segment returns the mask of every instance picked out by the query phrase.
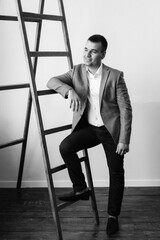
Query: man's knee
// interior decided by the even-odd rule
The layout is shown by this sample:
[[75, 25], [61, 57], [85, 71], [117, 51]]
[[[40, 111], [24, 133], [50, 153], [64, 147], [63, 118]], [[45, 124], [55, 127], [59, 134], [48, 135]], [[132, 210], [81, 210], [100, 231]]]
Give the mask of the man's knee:
[[70, 151], [70, 145], [65, 139], [60, 143], [59, 148], [59, 150], [62, 156], [69, 153]]

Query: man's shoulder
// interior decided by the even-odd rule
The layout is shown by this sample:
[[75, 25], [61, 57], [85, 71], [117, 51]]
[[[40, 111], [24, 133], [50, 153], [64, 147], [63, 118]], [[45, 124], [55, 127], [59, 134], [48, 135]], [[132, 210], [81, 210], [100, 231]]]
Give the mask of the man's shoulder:
[[80, 70], [84, 68], [85, 66], [85, 64], [76, 64], [78, 65], [74, 65], [73, 68], [75, 70]]
[[[103, 63], [102, 65], [104, 69], [119, 73], [122, 72], [122, 71], [111, 67], [106, 65]], [[73, 69], [77, 70], [84, 69], [86, 67], [85, 64], [81, 63], [81, 64], [74, 65]]]
[[114, 79], [116, 79], [114, 80], [119, 79], [119, 77], [123, 77], [123, 72], [119, 70], [108, 66], [104, 64], [103, 65], [105, 71], [109, 71], [109, 74], [110, 78]]
[[108, 70], [114, 73], [119, 73], [117, 74], [122, 73], [122, 71], [111, 67], [104, 64], [103, 65], [104, 69]]
[[85, 64], [76, 64], [78, 65], [74, 65], [72, 71], [74, 76], [76, 76], [76, 77], [80, 75], [80, 76], [84, 74], [85, 70]]

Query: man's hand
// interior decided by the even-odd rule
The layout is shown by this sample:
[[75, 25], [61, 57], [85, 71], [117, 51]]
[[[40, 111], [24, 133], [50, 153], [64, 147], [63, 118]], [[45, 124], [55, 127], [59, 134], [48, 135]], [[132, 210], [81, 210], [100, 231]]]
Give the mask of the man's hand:
[[69, 90], [68, 94], [68, 98], [70, 102], [70, 109], [71, 107], [73, 111], [77, 111], [82, 108], [82, 103], [80, 98], [76, 92], [72, 89], [73, 90]]
[[129, 144], [119, 143], [118, 143], [116, 151], [117, 154], [123, 155], [127, 153], [128, 151], [129, 153]]

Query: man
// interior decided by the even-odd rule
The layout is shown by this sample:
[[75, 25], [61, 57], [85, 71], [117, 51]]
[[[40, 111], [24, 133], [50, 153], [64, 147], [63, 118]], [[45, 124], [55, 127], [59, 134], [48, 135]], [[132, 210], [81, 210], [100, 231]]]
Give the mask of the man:
[[70, 107], [73, 111], [72, 133], [64, 139], [60, 145], [60, 152], [68, 170], [70, 178], [73, 184], [73, 191], [60, 197], [60, 200], [65, 201], [71, 201], [75, 199], [89, 200], [89, 191], [86, 184], [84, 175], [82, 172], [81, 165], [78, 158], [77, 152], [84, 149], [93, 147], [101, 143], [104, 149], [106, 156], [109, 170], [110, 180], [108, 203], [108, 213], [109, 215], [106, 229], [108, 236], [115, 233], [119, 230], [118, 218], [121, 209], [124, 187], [124, 171], [123, 164], [124, 154], [129, 151], [129, 146], [131, 130], [132, 114], [132, 110], [126, 85], [124, 81], [122, 72], [111, 68], [103, 64], [102, 61], [106, 54], [106, 51], [108, 44], [105, 38], [100, 35], [93, 35], [88, 39], [85, 47], [83, 56], [84, 60], [84, 64], [77, 65], [67, 73], [50, 79], [47, 86], [61, 94], [65, 98], [69, 98], [70, 102]]

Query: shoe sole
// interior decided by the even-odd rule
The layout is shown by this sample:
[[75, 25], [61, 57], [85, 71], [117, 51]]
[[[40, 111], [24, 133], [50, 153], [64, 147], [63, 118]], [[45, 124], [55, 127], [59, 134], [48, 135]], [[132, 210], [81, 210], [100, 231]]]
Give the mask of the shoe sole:
[[84, 201], [89, 200], [90, 193], [88, 192], [90, 191], [88, 191], [84, 193], [79, 195], [76, 195], [71, 199], [63, 197], [59, 197], [59, 200], [64, 201], [71, 201], [84, 200]]

